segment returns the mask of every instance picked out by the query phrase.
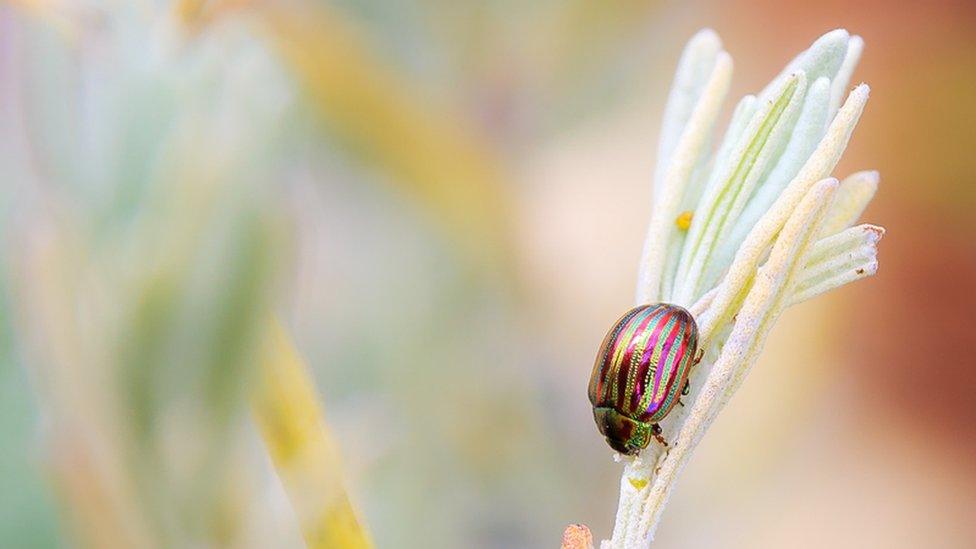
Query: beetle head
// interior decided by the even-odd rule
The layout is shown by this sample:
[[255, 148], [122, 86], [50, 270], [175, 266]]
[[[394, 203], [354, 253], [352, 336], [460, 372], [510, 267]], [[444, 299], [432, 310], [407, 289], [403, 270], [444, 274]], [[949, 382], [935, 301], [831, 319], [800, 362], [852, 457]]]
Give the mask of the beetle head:
[[613, 449], [622, 454], [630, 456], [636, 455], [647, 446], [652, 435], [650, 425], [633, 419], [621, 414], [612, 408], [604, 407], [595, 407], [593, 411], [595, 420], [599, 430], [605, 436], [608, 443]]

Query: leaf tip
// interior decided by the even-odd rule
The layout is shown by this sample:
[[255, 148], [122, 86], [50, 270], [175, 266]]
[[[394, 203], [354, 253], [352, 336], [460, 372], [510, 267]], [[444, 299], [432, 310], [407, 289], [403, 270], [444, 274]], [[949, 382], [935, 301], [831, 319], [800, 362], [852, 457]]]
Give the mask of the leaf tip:
[[869, 237], [874, 244], [879, 241], [886, 235], [886, 230], [884, 227], [873, 225], [865, 225], [865, 230], [869, 235]]
[[716, 31], [708, 26], [699, 30], [690, 40], [690, 45], [701, 46], [708, 46], [716, 48], [720, 48], [722, 43], [720, 37]]

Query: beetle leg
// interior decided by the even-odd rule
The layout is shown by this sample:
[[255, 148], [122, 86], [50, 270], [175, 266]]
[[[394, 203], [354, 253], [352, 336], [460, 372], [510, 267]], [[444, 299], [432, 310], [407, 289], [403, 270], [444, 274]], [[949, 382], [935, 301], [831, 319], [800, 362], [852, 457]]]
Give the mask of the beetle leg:
[[699, 348], [701, 349], [698, 349], [696, 357], [694, 359], [694, 365], [697, 365], [702, 359], [704, 355], [704, 348]]
[[[690, 381], [686, 380], [682, 390], [681, 392], [681, 396], [686, 396], [689, 394], [690, 390]], [[678, 400], [678, 404], [683, 407], [685, 406], [683, 402], [679, 396]]]
[[666, 448], [668, 448], [668, 444], [665, 440], [662, 435], [662, 430], [659, 424], [655, 423], [651, 425], [651, 433], [654, 438]]

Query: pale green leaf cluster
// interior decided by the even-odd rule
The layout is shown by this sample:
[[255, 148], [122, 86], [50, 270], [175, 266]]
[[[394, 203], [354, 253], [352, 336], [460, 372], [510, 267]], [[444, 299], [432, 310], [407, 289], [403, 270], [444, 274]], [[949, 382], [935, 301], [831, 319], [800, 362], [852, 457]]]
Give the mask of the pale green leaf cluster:
[[[714, 126], [731, 77], [731, 61], [713, 30], [704, 30], [693, 37], [683, 54], [663, 120], [654, 191], [655, 202], [640, 266], [637, 303], [668, 302], [688, 307], [697, 320], [705, 357], [689, 376], [693, 404], [675, 409], [661, 425], [670, 449], [649, 448], [642, 457], [627, 464], [621, 481], [621, 496], [612, 540], [604, 541], [604, 547], [647, 547], [675, 480], [712, 421], [733, 394], [756, 359], [771, 328], [785, 308], [852, 281], [874, 274], [877, 269], [877, 244], [885, 230], [872, 225], [852, 226], [871, 200], [878, 186], [878, 172], [858, 172], [840, 182], [831, 176], [867, 103], [869, 87], [861, 83], [841, 103], [863, 48], [863, 40], [842, 30], [829, 31], [799, 55], [760, 93], [741, 98], [715, 151], [710, 147]], [[691, 214], [690, 227], [678, 222]]]

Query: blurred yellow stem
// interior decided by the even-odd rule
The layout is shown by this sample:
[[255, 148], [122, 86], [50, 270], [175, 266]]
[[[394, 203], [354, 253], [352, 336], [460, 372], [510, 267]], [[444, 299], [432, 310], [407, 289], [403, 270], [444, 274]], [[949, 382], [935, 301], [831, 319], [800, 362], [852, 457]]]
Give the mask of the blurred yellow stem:
[[291, 339], [279, 322], [274, 321], [259, 363], [260, 376], [255, 392], [253, 408], [259, 429], [297, 516], [305, 540], [310, 548], [365, 548], [373, 545], [364, 525], [349, 498], [343, 483], [339, 451], [324, 420], [316, 389], [307, 367], [295, 349]]
[[413, 86], [370, 52], [368, 45], [339, 13], [322, 3], [314, 6], [285, 3], [254, 1], [258, 15], [283, 61], [303, 87], [311, 105], [333, 132], [389, 172], [396, 183], [421, 205], [428, 213], [483, 270], [498, 265], [505, 269], [510, 258], [508, 189], [500, 162], [489, 144], [442, 106], [432, 106], [412, 90]]

